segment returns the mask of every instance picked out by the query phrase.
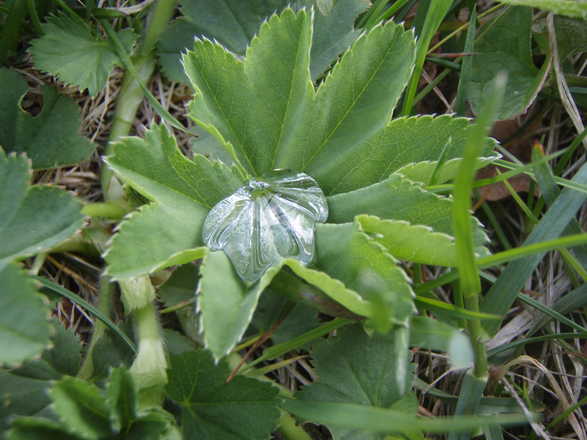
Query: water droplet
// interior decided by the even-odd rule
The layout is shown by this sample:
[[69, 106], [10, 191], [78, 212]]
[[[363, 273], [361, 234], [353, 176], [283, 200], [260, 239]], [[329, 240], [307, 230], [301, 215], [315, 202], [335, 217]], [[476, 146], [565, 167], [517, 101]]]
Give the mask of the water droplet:
[[268, 268], [278, 263], [282, 258], [294, 258], [307, 265], [312, 260], [314, 253], [314, 231], [316, 222], [325, 222], [328, 216], [328, 209], [325, 196], [315, 180], [306, 174], [280, 170], [260, 179], [253, 179], [234, 193], [216, 204], [208, 214], [203, 227], [203, 241], [211, 250], [223, 250], [228, 256], [241, 279], [248, 283], [256, 282]]

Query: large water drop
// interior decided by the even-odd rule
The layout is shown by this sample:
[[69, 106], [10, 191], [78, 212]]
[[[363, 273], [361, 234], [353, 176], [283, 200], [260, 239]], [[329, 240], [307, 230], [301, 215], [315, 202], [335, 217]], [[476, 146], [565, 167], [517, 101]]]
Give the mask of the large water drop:
[[268, 268], [276, 264], [283, 258], [294, 258], [306, 264], [312, 260], [314, 253], [314, 231], [316, 222], [325, 222], [328, 216], [328, 209], [325, 196], [314, 179], [303, 173], [294, 173], [286, 171], [275, 171], [263, 178], [251, 180], [233, 194], [216, 204], [208, 214], [203, 227], [203, 241], [211, 250], [223, 250], [231, 261], [236, 271], [243, 281], [250, 283], [256, 282]]

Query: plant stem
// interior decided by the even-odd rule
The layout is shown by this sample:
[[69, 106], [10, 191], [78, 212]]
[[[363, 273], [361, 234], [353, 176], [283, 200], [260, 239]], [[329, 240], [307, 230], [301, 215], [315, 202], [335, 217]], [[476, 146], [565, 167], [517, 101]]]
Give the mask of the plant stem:
[[[130, 132], [138, 109], [144, 98], [144, 93], [140, 84], [147, 84], [151, 77], [155, 67], [155, 59], [153, 51], [157, 42], [167, 26], [169, 20], [173, 14], [177, 0], [158, 0], [150, 16], [146, 32], [142, 43], [137, 52], [136, 56], [133, 60], [133, 66], [137, 77], [127, 71], [117, 99], [117, 103], [107, 149], [105, 154], [110, 154], [112, 150], [112, 144], [124, 136], [128, 136]], [[101, 180], [105, 200], [115, 200], [121, 198], [122, 194], [118, 182], [114, 181], [113, 173], [105, 166], [102, 170]]]
[[[167, 365], [163, 341], [161, 336], [156, 309], [153, 303], [154, 291], [148, 275], [120, 283], [125, 305], [132, 311], [138, 340], [138, 353], [132, 366], [131, 370], [141, 391], [141, 406], [159, 405], [163, 397], [162, 387], [167, 381], [166, 369]], [[111, 152], [112, 143], [129, 134], [138, 109], [144, 96], [140, 83], [149, 81], [155, 66], [155, 59], [152, 52], [174, 11], [177, 0], [159, 0], [154, 6], [143, 42], [133, 63], [133, 70], [136, 76], [127, 71], [117, 101], [113, 124], [110, 134], [107, 153]], [[122, 199], [121, 186], [107, 167], [103, 167], [101, 178], [102, 187], [105, 203], [85, 205], [86, 215], [93, 215], [109, 217], [123, 215], [119, 207], [114, 201]], [[87, 355], [78, 375], [88, 379], [93, 373], [93, 350], [104, 331], [104, 326], [97, 321]], [[106, 277], [102, 277], [98, 306], [105, 316], [109, 316], [110, 312], [113, 286]]]
[[287, 440], [311, 440], [311, 438], [307, 432], [300, 426], [296, 424], [294, 418], [288, 413], [282, 410], [279, 421], [279, 428], [281, 432]]
[[98, 202], [94, 203], [88, 203], [83, 207], [81, 212], [85, 215], [92, 218], [96, 217], [100, 217], [109, 219], [118, 220], [122, 219], [127, 213], [128, 215], [129, 210], [117, 203], [111, 202]]

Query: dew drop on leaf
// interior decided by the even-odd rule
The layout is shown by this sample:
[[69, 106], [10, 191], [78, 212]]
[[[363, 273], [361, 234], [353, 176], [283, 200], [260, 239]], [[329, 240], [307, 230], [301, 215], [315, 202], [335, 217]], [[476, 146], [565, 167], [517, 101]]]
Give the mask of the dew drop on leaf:
[[325, 196], [315, 180], [306, 174], [280, 170], [258, 179], [253, 179], [234, 193], [216, 204], [208, 214], [203, 227], [203, 241], [211, 250], [223, 250], [231, 261], [237, 273], [244, 282], [251, 283], [256, 282], [268, 268], [278, 263], [282, 258], [294, 258], [307, 265], [312, 260], [314, 253], [314, 231], [316, 222], [325, 222], [328, 216], [328, 209]]

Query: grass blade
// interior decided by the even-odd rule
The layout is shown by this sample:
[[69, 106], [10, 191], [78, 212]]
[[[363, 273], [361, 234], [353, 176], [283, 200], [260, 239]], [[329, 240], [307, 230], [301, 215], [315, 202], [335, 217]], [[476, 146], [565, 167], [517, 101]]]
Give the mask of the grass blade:
[[[509, 264], [486, 295], [480, 309], [487, 313], [504, 315], [517, 297], [519, 291], [543, 257], [545, 252], [540, 252]], [[525, 247], [542, 241], [555, 239], [563, 232], [578, 210], [582, 207], [587, 195], [568, 188], [562, 191], [550, 208], [530, 234], [524, 243]], [[572, 181], [583, 185], [587, 183], [587, 163], [579, 169]], [[500, 322], [493, 321], [485, 323], [485, 328], [490, 334], [494, 334], [500, 327]]]
[[124, 341], [135, 354], [137, 350], [135, 345], [127, 335], [114, 323], [98, 309], [74, 293], [51, 281], [39, 276], [33, 276], [33, 278], [40, 282], [43, 286], [64, 297], [86, 310], [92, 314], [101, 321]]

